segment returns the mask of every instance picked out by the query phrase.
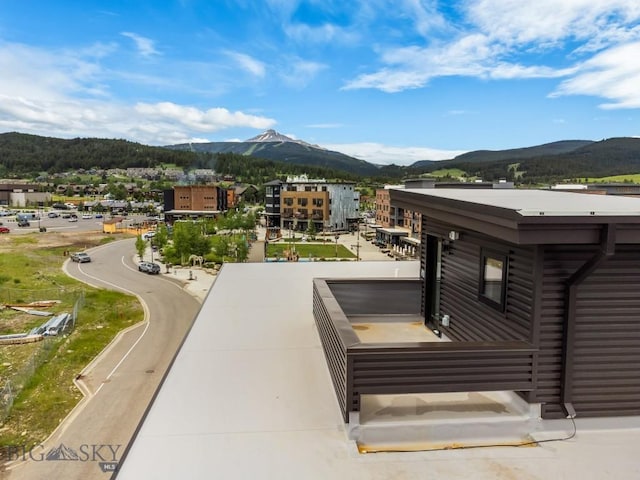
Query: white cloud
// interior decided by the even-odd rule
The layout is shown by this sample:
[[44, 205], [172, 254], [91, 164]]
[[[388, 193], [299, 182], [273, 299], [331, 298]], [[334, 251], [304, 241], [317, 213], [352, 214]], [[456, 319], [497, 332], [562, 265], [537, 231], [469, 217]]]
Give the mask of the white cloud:
[[212, 132], [231, 127], [247, 127], [259, 129], [269, 128], [275, 125], [275, 120], [246, 114], [242, 112], [231, 112], [224, 108], [213, 108], [206, 110], [202, 110], [192, 107], [184, 106], [169, 102], [162, 102], [154, 104], [138, 103], [134, 110], [149, 120], [169, 121], [199, 132]]
[[343, 153], [347, 155], [373, 163], [382, 164], [410, 165], [419, 160], [440, 160], [449, 159], [466, 152], [458, 150], [442, 150], [423, 147], [404, 147], [390, 146], [378, 143], [356, 143], [352, 144], [320, 144], [324, 148]]
[[295, 88], [304, 88], [315, 78], [320, 71], [324, 70], [327, 66], [321, 63], [303, 60], [298, 58], [295, 58], [286, 62], [286, 67], [282, 69], [281, 77], [288, 86]]
[[[574, 94], [598, 96], [612, 100], [602, 108], [636, 108], [640, 102], [640, 90], [634, 87], [638, 80], [635, 58], [639, 58], [637, 48], [624, 45], [635, 45], [640, 38], [640, 3], [636, 0], [538, 0], [531, 2], [516, 0], [469, 0], [461, 4], [461, 19], [455, 24], [448, 25], [450, 31], [457, 30], [450, 40], [444, 41], [437, 38], [425, 38], [424, 44], [382, 48], [380, 58], [381, 65], [377, 70], [359, 75], [346, 83], [343, 89], [378, 89], [390, 93], [424, 87], [434, 78], [446, 76], [464, 76], [488, 79], [567, 78], [553, 94], [554, 96]], [[423, 12], [415, 2], [406, 1], [404, 5], [415, 3], [414, 15], [417, 23], [424, 17], [424, 12], [434, 8], [428, 3]], [[434, 23], [421, 29], [439, 28], [446, 29], [441, 23], [441, 18], [436, 14]]]
[[427, 36], [434, 30], [438, 30], [446, 27], [446, 19], [438, 12], [437, 8], [438, 2], [435, 0], [404, 0], [400, 2], [394, 2], [396, 7], [404, 8], [406, 14], [415, 20], [415, 28], [422, 36]]
[[154, 42], [150, 39], [131, 32], [121, 32], [121, 35], [129, 38], [133, 40], [139, 53], [143, 56], [150, 57], [155, 55], [159, 55], [159, 53], [154, 46]]
[[360, 39], [360, 35], [356, 32], [330, 23], [326, 23], [318, 26], [313, 26], [300, 23], [290, 24], [285, 26], [284, 30], [287, 35], [296, 41], [302, 43], [310, 42], [311, 43], [329, 43], [352, 44], [356, 42]]
[[226, 52], [228, 56], [234, 60], [242, 69], [257, 77], [262, 78], [265, 76], [266, 71], [266, 67], [264, 63], [260, 61], [255, 59], [249, 55], [237, 52]]
[[[153, 145], [182, 142], [194, 137], [194, 133], [211, 133], [234, 127], [265, 129], [275, 125], [275, 120], [262, 116], [230, 111], [224, 108], [199, 109], [168, 102], [130, 104], [110, 97], [109, 89], [103, 86], [117, 73], [105, 71], [95, 60], [95, 52], [91, 49], [79, 49], [75, 52], [67, 51], [47, 51], [18, 44], [0, 44], [0, 112], [0, 131], [18, 131], [49, 136], [76, 137], [126, 138]], [[131, 77], [121, 76], [117, 78], [131, 81]], [[100, 55], [110, 50], [104, 47]]]
[[640, 58], [640, 42], [635, 42], [606, 50], [596, 55], [581, 65], [575, 76], [562, 82], [558, 88], [550, 95], [554, 97], [569, 95], [580, 95], [601, 96], [612, 101], [600, 106], [605, 109], [626, 108], [640, 108], [640, 91], [638, 87], [640, 83], [640, 64], [632, 59]]
[[490, 37], [507, 45], [521, 45], [533, 43], [543, 47], [551, 46], [570, 38], [581, 40], [589, 40], [599, 37], [606, 37], [608, 32], [620, 28], [626, 28], [640, 17], [640, 4], [635, 0], [537, 0], [533, 3], [514, 0], [473, 0], [467, 3], [466, 14], [469, 20]]
[[16, 97], [50, 99], [63, 98], [67, 93], [85, 94], [93, 90], [99, 89], [97, 80], [101, 74], [101, 68], [98, 64], [75, 53], [59, 51], [50, 52], [20, 44], [10, 43], [0, 43], [0, 90], [4, 95]]

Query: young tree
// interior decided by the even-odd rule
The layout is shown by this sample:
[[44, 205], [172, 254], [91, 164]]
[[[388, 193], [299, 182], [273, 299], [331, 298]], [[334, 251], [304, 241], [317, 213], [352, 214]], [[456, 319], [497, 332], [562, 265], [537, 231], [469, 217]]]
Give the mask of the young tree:
[[308, 236], [311, 240], [315, 240], [316, 234], [316, 229], [315, 224], [311, 219], [308, 223], [307, 231], [306, 232]]
[[244, 262], [248, 259], [249, 250], [247, 242], [243, 238], [243, 240], [237, 242], [236, 245], [236, 260], [239, 262]]
[[204, 256], [209, 253], [211, 249], [211, 245], [208, 238], [203, 235], [201, 229], [201, 225], [191, 222], [175, 222], [173, 232], [173, 243], [174, 251], [178, 261], [182, 264], [191, 254], [195, 255]]
[[136, 239], [135, 245], [136, 251], [139, 256], [141, 261], [143, 260], [145, 249], [146, 251], [146, 242], [142, 237], [141, 235], [138, 235]]

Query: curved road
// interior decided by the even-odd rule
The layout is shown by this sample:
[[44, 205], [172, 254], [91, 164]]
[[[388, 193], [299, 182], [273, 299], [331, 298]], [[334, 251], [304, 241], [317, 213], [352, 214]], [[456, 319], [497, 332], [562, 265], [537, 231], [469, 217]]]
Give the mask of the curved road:
[[[133, 239], [111, 243], [91, 250], [92, 262], [84, 264], [68, 262], [67, 269], [71, 276], [98, 287], [115, 289], [138, 295], [145, 309], [145, 321], [127, 330], [84, 370], [78, 385], [84, 392], [86, 397], [42, 446], [26, 453], [26, 461], [12, 464], [8, 472], [10, 480], [55, 478], [76, 479], [109, 478], [111, 474], [109, 470], [120, 458], [126, 446], [131, 439], [162, 378], [200, 308], [200, 303], [177, 283], [161, 275], [151, 276], [140, 273], [132, 259], [135, 249]], [[64, 458], [78, 455], [76, 460], [47, 460], [45, 455], [55, 448]], [[62, 443], [66, 448], [59, 448]]]

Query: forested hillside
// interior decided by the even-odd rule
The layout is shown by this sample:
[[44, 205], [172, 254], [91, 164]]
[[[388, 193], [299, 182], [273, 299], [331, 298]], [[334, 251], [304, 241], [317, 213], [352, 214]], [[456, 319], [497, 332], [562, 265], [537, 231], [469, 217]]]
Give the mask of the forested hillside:
[[464, 155], [452, 160], [441, 161], [424, 169], [425, 173], [440, 168], [457, 168], [466, 172], [468, 176], [476, 176], [488, 181], [504, 178], [526, 184], [538, 184], [633, 173], [640, 173], [640, 138], [613, 138], [597, 142], [592, 142], [568, 152], [558, 154], [538, 155], [533, 157], [507, 156], [500, 160], [493, 160], [495, 152], [490, 152], [489, 159], [481, 156], [481, 150], [471, 157]]
[[200, 158], [197, 165], [200, 168], [213, 168], [220, 174], [233, 176], [244, 183], [259, 185], [275, 179], [285, 179], [289, 175], [300, 175], [305, 174], [312, 178], [319, 178], [355, 181], [360, 180], [358, 176], [341, 171], [305, 165], [290, 164], [279, 162], [232, 153], [218, 153], [211, 159], [207, 160]]
[[196, 152], [221, 153], [230, 153], [268, 160], [291, 165], [306, 165], [313, 167], [346, 172], [350, 174], [365, 177], [370, 177], [378, 175], [379, 166], [367, 162], [341, 153], [294, 142], [213, 142], [209, 143], [200, 143], [173, 145], [166, 147], [178, 150], [188, 150]]
[[148, 146], [123, 140], [99, 139], [75, 139], [67, 140], [16, 133], [0, 134], [0, 178], [34, 177], [43, 172], [54, 173], [80, 169], [101, 168], [155, 167], [164, 164], [173, 164], [186, 169], [197, 168], [211, 168], [222, 174], [230, 174], [244, 182], [259, 185], [267, 181], [292, 175], [305, 174], [315, 178], [351, 180], [370, 184], [397, 183], [404, 178], [426, 175], [437, 170], [455, 169], [462, 170], [468, 178], [479, 178], [489, 181], [504, 178], [523, 184], [542, 184], [635, 173], [640, 173], [640, 138], [613, 138], [598, 142], [570, 141], [520, 149], [500, 151], [478, 151], [465, 154], [451, 160], [420, 162], [411, 166], [390, 165], [377, 167], [365, 173], [335, 167], [329, 168], [316, 157], [308, 159], [303, 155], [287, 162], [260, 158], [235, 152], [219, 153], [189, 151]]
[[81, 138], [69, 140], [17, 133], [0, 134], [0, 177], [28, 175], [41, 172], [55, 173], [81, 168], [86, 169], [96, 167], [105, 169], [114, 168], [143, 167], [154, 167], [163, 164], [173, 164], [183, 167], [188, 167], [196, 162], [197, 153], [148, 146], [124, 140]]

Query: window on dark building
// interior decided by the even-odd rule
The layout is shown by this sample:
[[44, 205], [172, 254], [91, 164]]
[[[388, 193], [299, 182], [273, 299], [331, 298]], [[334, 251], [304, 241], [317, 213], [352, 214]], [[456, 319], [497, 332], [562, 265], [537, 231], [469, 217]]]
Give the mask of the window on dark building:
[[508, 260], [506, 255], [486, 250], [481, 251], [479, 299], [483, 302], [501, 311], [505, 309], [506, 286], [508, 266]]

